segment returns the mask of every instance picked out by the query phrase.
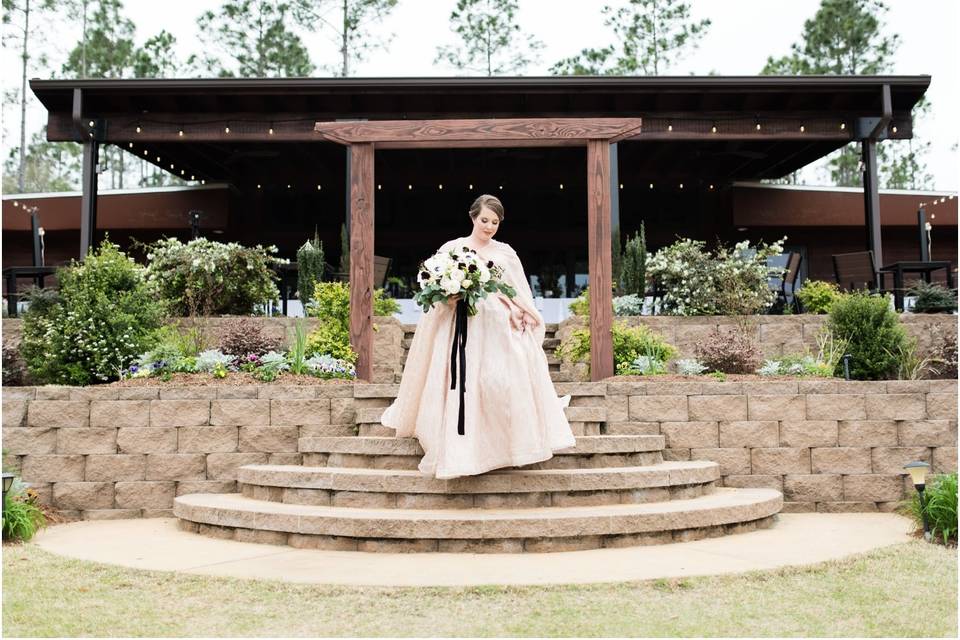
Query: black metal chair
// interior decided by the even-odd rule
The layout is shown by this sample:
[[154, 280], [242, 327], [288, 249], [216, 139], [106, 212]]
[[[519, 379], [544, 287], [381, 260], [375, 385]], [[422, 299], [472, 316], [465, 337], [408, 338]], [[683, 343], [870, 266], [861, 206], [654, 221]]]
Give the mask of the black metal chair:
[[799, 313], [800, 309], [799, 302], [795, 295], [800, 268], [802, 261], [802, 255], [798, 252], [789, 252], [788, 255], [786, 269], [781, 279], [781, 284], [777, 295], [784, 308], [791, 307]]

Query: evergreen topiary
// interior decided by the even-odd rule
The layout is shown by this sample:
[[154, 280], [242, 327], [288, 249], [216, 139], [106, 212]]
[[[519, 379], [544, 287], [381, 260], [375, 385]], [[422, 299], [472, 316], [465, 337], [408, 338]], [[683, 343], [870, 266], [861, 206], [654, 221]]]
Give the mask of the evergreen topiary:
[[641, 222], [639, 232], [627, 241], [625, 249], [621, 279], [623, 295], [635, 294], [643, 299], [646, 289], [646, 267], [647, 253], [644, 222]]
[[315, 229], [315, 235], [313, 241], [308, 240], [297, 250], [297, 260], [298, 276], [297, 289], [298, 297], [302, 304], [307, 304], [314, 292], [315, 284], [323, 280], [325, 264], [325, 255], [322, 243], [319, 239], [318, 233]]

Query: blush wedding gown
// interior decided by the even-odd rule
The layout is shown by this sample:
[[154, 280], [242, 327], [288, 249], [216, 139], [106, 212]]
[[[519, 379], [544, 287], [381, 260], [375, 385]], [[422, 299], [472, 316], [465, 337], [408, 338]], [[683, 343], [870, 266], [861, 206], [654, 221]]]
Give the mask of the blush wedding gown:
[[[419, 471], [441, 479], [480, 474], [493, 469], [533, 464], [551, 458], [555, 451], [575, 446], [575, 439], [564, 412], [571, 396], [558, 397], [550, 376], [547, 359], [542, 347], [545, 331], [542, 315], [535, 307], [530, 287], [517, 254], [508, 244], [491, 239], [485, 247], [476, 250], [480, 256], [503, 267], [503, 279], [518, 292], [513, 302], [538, 321], [537, 326], [520, 332], [510, 325], [510, 311], [494, 292], [477, 303], [477, 314], [469, 318], [465, 353], [464, 434], [458, 434], [461, 378], [451, 390], [451, 358], [455, 329], [455, 308], [443, 303], [432, 306], [419, 320], [409, 351], [396, 399], [383, 413], [380, 423], [395, 430], [397, 437], [416, 437], [425, 453], [419, 464]], [[440, 252], [465, 246], [467, 238], [457, 238], [441, 245]]]

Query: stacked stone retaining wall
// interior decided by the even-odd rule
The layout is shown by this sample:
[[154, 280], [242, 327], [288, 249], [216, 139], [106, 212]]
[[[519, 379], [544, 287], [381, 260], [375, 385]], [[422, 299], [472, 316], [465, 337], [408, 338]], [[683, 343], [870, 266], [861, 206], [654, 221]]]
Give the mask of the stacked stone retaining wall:
[[[903, 381], [847, 382], [832, 379], [741, 382], [688, 382], [624, 381], [557, 384], [558, 394], [575, 392], [571, 405], [604, 407], [603, 435], [664, 435], [667, 460], [714, 460], [721, 465], [722, 485], [736, 487], [771, 487], [784, 492], [785, 511], [890, 511], [913, 490], [901, 467], [911, 460], [927, 461], [935, 473], [957, 471], [957, 381]], [[248, 386], [166, 387], [4, 387], [3, 392], [3, 444], [8, 460], [40, 494], [42, 500], [76, 519], [170, 516], [174, 496], [190, 493], [236, 493], [237, 467], [247, 464], [302, 464], [299, 437], [356, 435], [362, 385], [334, 384], [301, 387], [265, 384]]]

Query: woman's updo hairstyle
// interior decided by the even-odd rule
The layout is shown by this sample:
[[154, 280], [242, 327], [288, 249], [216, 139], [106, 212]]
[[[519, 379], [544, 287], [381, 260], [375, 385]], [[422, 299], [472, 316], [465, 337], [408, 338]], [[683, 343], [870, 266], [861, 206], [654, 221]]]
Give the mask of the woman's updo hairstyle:
[[477, 197], [469, 209], [470, 218], [475, 220], [484, 206], [497, 215], [500, 222], [504, 220], [504, 209], [502, 203], [497, 197], [488, 194], [484, 194]]

